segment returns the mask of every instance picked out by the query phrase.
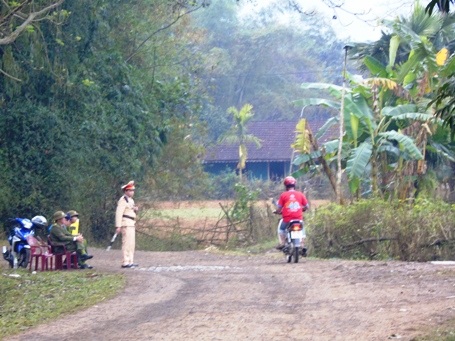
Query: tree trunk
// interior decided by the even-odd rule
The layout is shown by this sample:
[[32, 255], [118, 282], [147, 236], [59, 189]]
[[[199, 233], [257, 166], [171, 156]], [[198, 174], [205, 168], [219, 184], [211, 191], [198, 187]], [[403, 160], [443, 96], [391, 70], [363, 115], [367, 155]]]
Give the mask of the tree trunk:
[[[321, 156], [317, 160], [322, 166], [324, 171], [328, 178], [333, 189], [335, 194], [337, 193], [337, 184], [335, 176], [332, 171], [325, 158], [324, 159], [325, 153], [325, 152], [321, 150]], [[319, 150], [319, 147], [317, 141], [314, 137], [309, 125], [307, 125], [306, 129], [307, 129], [310, 142], [312, 147], [315, 151]]]

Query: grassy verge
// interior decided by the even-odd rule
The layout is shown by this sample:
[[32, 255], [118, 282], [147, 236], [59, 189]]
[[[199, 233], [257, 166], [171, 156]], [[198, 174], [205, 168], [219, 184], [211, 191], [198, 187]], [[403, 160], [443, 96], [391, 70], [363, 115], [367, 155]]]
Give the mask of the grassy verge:
[[413, 340], [417, 341], [431, 341], [435, 340], [442, 341], [455, 341], [455, 327], [453, 327], [455, 324], [455, 319], [445, 323], [441, 326], [435, 329], [428, 332], [423, 336], [418, 337]]
[[104, 274], [93, 271], [41, 272], [33, 274], [26, 270], [3, 269], [0, 279], [0, 339], [25, 331], [29, 328], [49, 321], [59, 316], [86, 308], [116, 295], [125, 286], [125, 277], [120, 274]]
[[189, 219], [211, 218], [218, 218], [222, 216], [224, 211], [219, 207], [190, 207], [186, 208], [182, 208], [174, 209], [176, 208], [153, 210], [149, 210], [141, 215], [146, 219], [155, 218], [171, 219], [179, 217], [185, 217], [185, 219]]

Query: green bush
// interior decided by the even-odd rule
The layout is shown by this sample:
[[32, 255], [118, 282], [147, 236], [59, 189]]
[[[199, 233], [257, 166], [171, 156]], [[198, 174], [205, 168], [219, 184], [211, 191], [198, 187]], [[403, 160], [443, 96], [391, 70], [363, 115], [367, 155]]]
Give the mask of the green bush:
[[395, 259], [407, 261], [424, 261], [440, 259], [452, 259], [455, 254], [455, 214], [452, 206], [442, 201], [431, 201], [424, 199], [417, 200], [413, 205], [406, 204], [395, 201], [389, 202], [377, 199], [370, 199], [356, 202], [350, 205], [344, 206], [333, 204], [318, 209], [312, 215], [307, 215], [306, 224], [308, 237], [307, 242], [311, 254], [325, 258], [333, 257], [363, 259]]

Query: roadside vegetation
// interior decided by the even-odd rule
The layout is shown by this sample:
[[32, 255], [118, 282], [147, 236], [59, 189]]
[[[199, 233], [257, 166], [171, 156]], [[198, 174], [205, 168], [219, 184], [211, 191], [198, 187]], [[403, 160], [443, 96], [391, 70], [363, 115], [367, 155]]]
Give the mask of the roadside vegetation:
[[440, 200], [419, 199], [411, 204], [398, 201], [387, 202], [380, 199], [359, 200], [351, 205], [344, 205], [330, 204], [319, 209], [307, 216], [306, 222], [308, 239], [309, 253], [314, 256], [323, 258], [372, 259], [413, 261], [452, 260], [455, 253], [455, 211], [453, 206]]
[[[246, 132], [255, 107], [254, 120], [296, 121], [295, 157], [292, 172], [311, 199], [332, 199], [335, 203], [308, 213], [306, 223], [310, 257], [418, 261], [454, 259], [455, 253], [455, 194], [455, 104], [454, 1], [426, 1], [428, 7], [416, 4], [410, 17], [383, 21], [383, 36], [377, 41], [345, 47], [330, 29], [313, 30], [325, 21], [315, 15], [302, 16], [289, 27], [278, 24], [273, 15], [290, 7], [266, 7], [257, 20], [239, 20], [237, 1], [171, 1], [163, 0], [128, 2], [100, 0], [56, 1], [36, 18], [36, 3], [16, 2], [3, 10], [1, 34], [0, 123], [0, 224], [12, 217], [50, 216], [57, 210], [75, 209], [81, 213], [81, 229], [92, 245], [105, 246], [113, 232], [115, 204], [120, 194], [120, 185], [133, 178], [137, 183], [137, 202], [143, 203], [137, 243], [138, 249], [160, 251], [198, 249], [213, 245], [227, 249], [247, 248], [258, 252], [271, 247], [276, 239], [276, 218], [271, 204], [257, 205], [258, 200], [266, 201], [282, 192], [281, 183], [248, 178], [248, 143], [256, 140]], [[73, 278], [73, 273], [23, 274], [19, 278], [1, 276], [1, 327], [13, 331], [46, 316], [65, 311], [59, 304], [69, 296], [90, 298], [90, 303], [112, 296], [121, 286], [123, 278], [93, 273], [93, 277]], [[228, 140], [239, 145], [239, 167], [216, 175], [205, 173], [202, 158], [208, 146]], [[155, 201], [207, 200], [231, 200], [231, 204], [213, 210], [157, 211]], [[9, 308], [10, 291], [20, 296], [20, 288], [27, 285], [27, 303]], [[324, 126], [314, 134], [302, 118], [317, 117], [326, 120]], [[336, 131], [342, 122], [341, 135], [322, 140], [324, 133]], [[32, 302], [38, 299], [48, 305], [48, 314]], [[83, 299], [78, 299], [69, 309], [80, 309]], [[340, 73], [343, 50], [347, 72]], [[157, 219], [166, 220], [166, 226], [157, 227]], [[21, 315], [29, 316], [22, 324]], [[189, 227], [189, 220], [199, 221]]]
[[[328, 258], [417, 261], [452, 260], [455, 254], [455, 212], [454, 205], [437, 197], [423, 194], [413, 201], [387, 200], [379, 198], [355, 200], [350, 205], [342, 205], [329, 201], [319, 201], [304, 215], [309, 253], [313, 257]], [[236, 199], [222, 203], [217, 200], [196, 202], [193, 207], [188, 201], [182, 209], [171, 207], [150, 209], [145, 215], [148, 219], [138, 222], [141, 227], [138, 237], [140, 247], [145, 250], [165, 251], [200, 249], [211, 245], [225, 249], [266, 250], [272, 248], [276, 240], [276, 228], [279, 217], [272, 213], [275, 208], [270, 200], [259, 200], [255, 191], [245, 185], [238, 185]], [[275, 198], [279, 193], [279, 185], [276, 189]]]
[[113, 297], [121, 291], [125, 284], [125, 277], [120, 274], [105, 274], [92, 271], [85, 272], [75, 271], [61, 271], [32, 273], [24, 269], [3, 269], [0, 278], [0, 339], [5, 339], [9, 336], [22, 332], [33, 326], [47, 322], [65, 314], [69, 314], [86, 308]]
[[444, 326], [440, 327], [433, 331], [429, 332], [424, 336], [418, 337], [413, 340], [417, 341], [432, 341], [436, 340], [443, 341], [455, 341], [455, 328], [449, 326], [455, 324], [455, 319]]

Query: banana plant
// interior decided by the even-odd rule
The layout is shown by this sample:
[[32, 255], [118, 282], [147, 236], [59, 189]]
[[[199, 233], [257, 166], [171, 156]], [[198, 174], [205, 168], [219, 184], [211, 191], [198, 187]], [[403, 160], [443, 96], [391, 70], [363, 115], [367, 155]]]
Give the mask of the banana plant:
[[[378, 179], [379, 173], [377, 165], [380, 155], [387, 154], [391, 161], [387, 168], [393, 169], [399, 157], [405, 160], [418, 160], [424, 158], [412, 139], [404, 134], [399, 130], [393, 129], [392, 121], [402, 119], [418, 118], [423, 115], [416, 112], [416, 106], [399, 106], [395, 108], [384, 108], [381, 112], [380, 116], [376, 118], [365, 97], [369, 92], [367, 86], [359, 86], [357, 91], [349, 89], [345, 97], [345, 109], [343, 114], [346, 129], [343, 139], [343, 153], [342, 157], [346, 166], [345, 171], [347, 175], [350, 189], [352, 193], [357, 193], [362, 182], [366, 181], [370, 182], [374, 193], [378, 195]], [[318, 90], [331, 96], [331, 99], [323, 98], [317, 98], [303, 99], [295, 102], [301, 106], [321, 105], [340, 111], [341, 88], [332, 84], [311, 83], [302, 85], [303, 90]], [[321, 150], [300, 154], [293, 162], [302, 169], [311, 161], [321, 156], [323, 150], [326, 160], [334, 157], [336, 140], [322, 144]], [[334, 116], [322, 127], [317, 137], [326, 131], [332, 126], [338, 123], [338, 119]], [[430, 117], [424, 116], [425, 120]]]
[[[373, 109], [376, 117], [386, 117], [379, 111], [386, 106], [385, 112], [391, 108], [408, 103], [415, 104], [419, 107], [409, 111], [406, 117], [388, 117], [388, 121], [392, 120], [394, 125], [400, 124], [402, 133], [412, 138], [424, 158], [427, 146], [431, 146], [433, 152], [439, 154], [449, 161], [452, 157], [449, 148], [444, 148], [448, 153], [441, 149], [431, 137], [442, 122], [432, 116], [431, 105], [435, 103], [437, 108], [443, 108], [440, 101], [434, 100], [428, 104], [432, 91], [451, 73], [446, 71], [452, 67], [451, 62], [448, 58], [449, 50], [446, 46], [451, 46], [455, 38], [453, 28], [455, 18], [452, 14], [444, 16], [437, 14], [428, 16], [422, 6], [416, 4], [413, 13], [409, 19], [403, 18], [393, 21], [384, 21], [385, 25], [393, 32], [379, 41], [382, 45], [388, 40], [388, 58], [384, 60], [384, 54], [380, 54], [381, 61], [372, 54], [367, 54], [368, 49], [363, 49], [364, 64], [373, 76], [370, 80], [370, 84], [374, 84], [373, 95], [377, 95], [374, 101]], [[407, 177], [408, 190], [413, 187], [413, 178], [423, 176], [426, 168], [426, 161], [422, 159], [412, 162], [408, 162], [405, 167], [402, 158], [396, 163], [398, 172], [403, 174], [394, 178], [403, 181]], [[453, 127], [449, 118], [445, 124]], [[410, 107], [402, 106], [399, 108], [409, 110]], [[369, 52], [378, 51], [370, 47]], [[449, 117], [436, 112], [443, 118]], [[383, 165], [383, 172], [387, 167]]]
[[[338, 143], [330, 145], [326, 144], [321, 150], [318, 145], [317, 137], [315, 138], [311, 129], [305, 119], [301, 119], [296, 126], [296, 136], [295, 141], [291, 146], [297, 155], [294, 161], [294, 165], [300, 166], [298, 170], [292, 174], [294, 177], [298, 177], [310, 171], [317, 170], [317, 165], [323, 166], [322, 167], [329, 180], [333, 190], [336, 192], [336, 179], [328, 161], [327, 155], [335, 155], [334, 153], [338, 148]], [[324, 128], [323, 126], [319, 132], [321, 132]]]
[[[453, 28], [455, 17], [451, 15], [427, 14], [422, 6], [416, 4], [411, 17], [383, 22], [392, 31], [376, 44], [364, 45], [354, 50], [362, 59], [363, 64], [371, 74], [371, 78], [359, 80], [350, 78], [350, 86], [345, 97], [346, 106], [343, 113], [345, 132], [343, 139], [343, 160], [351, 191], [357, 193], [362, 182], [368, 181], [375, 195], [381, 195], [379, 180], [384, 185], [393, 182], [395, 188], [410, 188], [414, 177], [423, 175], [426, 169], [425, 154], [436, 126], [440, 126], [441, 121], [432, 116], [431, 109], [425, 108], [432, 90], [446, 77], [446, 84], [437, 100], [432, 102], [442, 111], [438, 112], [455, 131], [455, 102], [448, 99], [455, 91], [455, 82], [449, 80], [454, 74], [455, 58], [448, 59], [449, 47], [455, 39]], [[342, 88], [332, 84], [302, 84], [303, 90], [317, 90], [325, 95], [320, 98], [305, 99], [295, 102], [302, 106], [319, 105], [334, 109], [339, 113]], [[313, 151], [313, 154], [301, 154], [295, 161], [303, 170], [311, 158], [320, 155]], [[435, 145], [432, 151], [436, 151], [450, 160], [452, 156], [448, 147], [443, 150]], [[337, 118], [333, 117], [321, 130], [338, 123]], [[320, 149], [329, 150], [329, 144], [325, 144]], [[325, 153], [324, 157], [328, 159], [334, 154]]]

